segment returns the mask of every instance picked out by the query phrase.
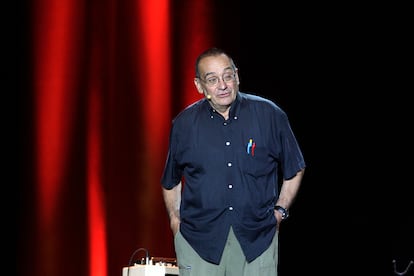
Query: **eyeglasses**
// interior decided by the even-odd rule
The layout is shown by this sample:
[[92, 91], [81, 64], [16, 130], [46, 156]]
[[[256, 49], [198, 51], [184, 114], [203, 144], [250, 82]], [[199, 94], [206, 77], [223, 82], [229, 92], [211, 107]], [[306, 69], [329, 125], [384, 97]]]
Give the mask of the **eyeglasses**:
[[[213, 76], [204, 80], [205, 79], [199, 78], [199, 79], [206, 83], [208, 86], [212, 87], [216, 86], [219, 82], [220, 78], [217, 76]], [[227, 73], [223, 74], [221, 79], [225, 82], [228, 83], [234, 81], [236, 77], [236, 75], [233, 71], [232, 73]]]

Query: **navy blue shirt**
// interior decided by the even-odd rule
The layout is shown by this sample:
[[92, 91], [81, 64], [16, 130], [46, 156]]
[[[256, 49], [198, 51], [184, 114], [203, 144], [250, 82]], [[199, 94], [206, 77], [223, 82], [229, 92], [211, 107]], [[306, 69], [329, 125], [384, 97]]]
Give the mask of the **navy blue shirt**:
[[305, 164], [302, 154], [284, 111], [271, 101], [258, 96], [239, 92], [235, 101], [230, 108], [229, 119], [225, 120], [219, 113], [214, 110], [206, 99], [202, 99], [187, 107], [173, 120], [170, 135], [169, 150], [161, 182], [163, 187], [170, 190], [183, 179], [183, 186], [180, 210], [180, 232], [198, 254], [207, 261], [219, 264], [230, 228], [232, 227], [248, 262], [252, 261], [269, 247], [276, 231], [276, 220], [274, 214], [274, 206], [279, 193], [278, 186], [280, 174], [287, 179], [293, 177]]

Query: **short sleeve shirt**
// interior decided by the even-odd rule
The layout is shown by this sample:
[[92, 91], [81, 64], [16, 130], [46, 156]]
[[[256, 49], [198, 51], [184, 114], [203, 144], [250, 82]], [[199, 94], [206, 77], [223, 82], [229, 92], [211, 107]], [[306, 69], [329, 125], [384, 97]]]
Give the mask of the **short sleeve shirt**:
[[163, 188], [170, 189], [183, 180], [183, 185], [180, 209], [180, 232], [197, 253], [207, 261], [219, 264], [230, 228], [232, 227], [248, 262], [252, 261], [269, 247], [276, 231], [276, 220], [274, 216], [274, 207], [278, 194], [279, 178], [291, 178], [306, 165], [302, 153], [289, 123], [286, 113], [272, 101], [255, 95], [239, 92], [235, 101], [230, 108], [229, 119], [225, 120], [219, 113], [214, 110], [206, 99], [202, 99], [189, 106], [174, 118], [171, 129], [168, 155], [161, 181]]

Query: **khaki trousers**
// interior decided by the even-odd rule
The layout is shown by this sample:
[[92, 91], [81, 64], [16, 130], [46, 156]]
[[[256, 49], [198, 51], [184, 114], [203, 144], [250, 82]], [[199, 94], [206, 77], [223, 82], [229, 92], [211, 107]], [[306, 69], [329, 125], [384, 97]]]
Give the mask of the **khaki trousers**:
[[219, 265], [213, 264], [202, 259], [193, 249], [183, 237], [179, 231], [175, 235], [174, 240], [176, 255], [179, 268], [179, 275], [182, 276], [277, 276], [278, 252], [278, 233], [277, 231], [271, 245], [264, 253], [250, 263], [247, 262], [236, 237], [232, 229], [231, 228], [228, 237], [221, 261]]

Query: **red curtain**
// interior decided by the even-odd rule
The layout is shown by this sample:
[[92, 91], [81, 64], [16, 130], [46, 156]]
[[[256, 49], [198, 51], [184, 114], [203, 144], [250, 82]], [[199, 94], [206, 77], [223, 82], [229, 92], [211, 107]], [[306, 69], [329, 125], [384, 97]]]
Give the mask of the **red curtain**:
[[121, 275], [122, 267], [128, 266], [131, 255], [137, 248], [143, 247], [154, 257], [175, 257], [171, 232], [162, 199], [160, 181], [167, 149], [170, 122], [181, 108], [200, 97], [193, 85], [194, 63], [197, 54], [214, 43], [210, 5], [208, 0], [193, 1], [145, 0], [128, 1], [102, 0], [32, 0], [29, 21], [31, 77], [30, 84], [32, 101], [29, 105], [31, 128], [28, 132], [33, 147], [29, 162], [31, 175], [27, 176], [25, 209], [21, 232], [19, 259], [24, 259], [26, 264], [17, 266], [19, 274], [36, 276], [91, 275], [96, 276]]

